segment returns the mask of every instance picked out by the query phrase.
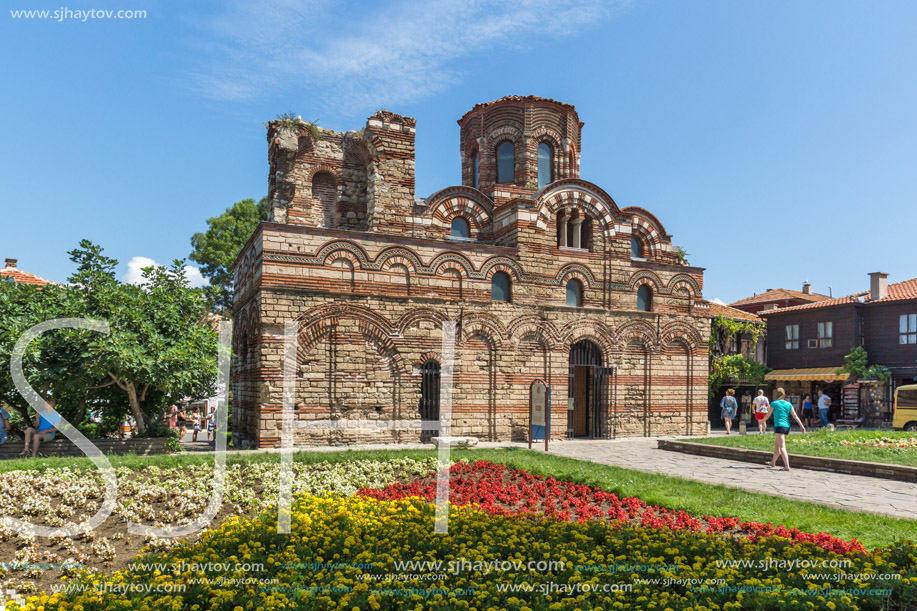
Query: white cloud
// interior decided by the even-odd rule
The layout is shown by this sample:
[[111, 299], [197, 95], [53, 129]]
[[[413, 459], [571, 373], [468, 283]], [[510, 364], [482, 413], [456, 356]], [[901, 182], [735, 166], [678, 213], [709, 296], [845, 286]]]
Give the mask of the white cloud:
[[718, 298], [714, 298], [709, 301], [712, 303], [714, 303], [720, 305], [727, 305], [722, 299]]
[[291, 0], [236, 0], [226, 12], [207, 25], [218, 41], [206, 50], [212, 60], [198, 72], [197, 83], [209, 96], [230, 100], [249, 100], [270, 89], [297, 87], [322, 92], [323, 102], [348, 115], [387, 105], [417, 101], [463, 81], [461, 60], [505, 46], [528, 51], [541, 40], [586, 35], [584, 29], [599, 23], [627, 4], [627, 0], [519, 0], [515, 2], [488, 0], [403, 1], [392, 4], [362, 5], [346, 12], [329, 0], [312, 0], [304, 3]]
[[[139, 256], [135, 256], [127, 264], [128, 268], [122, 279], [124, 282], [138, 285], [144, 282], [142, 274], [143, 268], [153, 266], [162, 266], [151, 258]], [[207, 286], [209, 283], [202, 275], [199, 268], [186, 265], [184, 269], [190, 286], [197, 288]]]

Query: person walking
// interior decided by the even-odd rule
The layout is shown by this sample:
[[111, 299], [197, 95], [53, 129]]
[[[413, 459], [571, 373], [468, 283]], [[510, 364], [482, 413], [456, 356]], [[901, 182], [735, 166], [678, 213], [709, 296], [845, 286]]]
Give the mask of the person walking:
[[169, 423], [170, 429], [175, 429], [177, 426], [178, 414], [178, 410], [177, 405], [173, 404], [170, 409], [170, 414]]
[[769, 402], [762, 389], [760, 389], [753, 402], [754, 411], [757, 422], [759, 433], [764, 434], [766, 433], [767, 423], [767, 418], [769, 414], [770, 406]]
[[183, 408], [179, 408], [176, 417], [177, 426], [179, 430], [179, 442], [182, 443], [187, 432], [187, 423], [185, 415]]
[[831, 404], [831, 398], [820, 389], [817, 391], [818, 398], [817, 402], [821, 426], [825, 427], [829, 424], [828, 415]]
[[724, 421], [727, 435], [731, 435], [731, 428], [733, 420], [736, 416], [738, 404], [734, 396], [736, 391], [733, 389], [727, 389], [726, 394], [721, 401], [721, 416]]
[[773, 414], [775, 431], [775, 447], [773, 457], [770, 463], [770, 467], [775, 468], [778, 457], [783, 456], [784, 471], [791, 471], [786, 446], [786, 438], [790, 431], [790, 416], [799, 424], [802, 433], [806, 433], [806, 428], [796, 412], [792, 404], [784, 400], [786, 395], [783, 388], [777, 388], [774, 392], [774, 402], [770, 404], [770, 410], [767, 415], [769, 417]]
[[806, 394], [804, 398], [802, 409], [802, 418], [806, 425], [811, 428], [813, 426], [814, 418], [813, 407], [810, 394]]

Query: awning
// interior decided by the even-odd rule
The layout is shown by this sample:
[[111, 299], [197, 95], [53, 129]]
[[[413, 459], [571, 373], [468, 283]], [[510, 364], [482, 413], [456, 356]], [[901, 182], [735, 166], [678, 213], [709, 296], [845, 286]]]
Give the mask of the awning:
[[836, 373], [840, 369], [840, 365], [835, 367], [814, 368], [775, 370], [765, 375], [765, 381], [804, 381], [845, 382], [851, 375], [847, 373]]

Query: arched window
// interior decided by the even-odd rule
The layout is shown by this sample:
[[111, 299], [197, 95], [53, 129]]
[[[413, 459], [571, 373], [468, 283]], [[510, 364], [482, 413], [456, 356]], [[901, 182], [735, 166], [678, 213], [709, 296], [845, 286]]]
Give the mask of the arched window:
[[312, 197], [319, 202], [321, 207], [322, 221], [324, 227], [329, 228], [336, 228], [336, 209], [337, 187], [335, 178], [330, 172], [322, 171], [315, 174], [312, 179]]
[[581, 307], [582, 303], [583, 289], [582, 285], [578, 280], [572, 279], [566, 284], [566, 305], [572, 307]]
[[541, 188], [549, 184], [553, 181], [552, 172], [552, 150], [549, 144], [545, 142], [540, 142], [538, 149], [538, 187]]
[[477, 189], [479, 188], [479, 157], [477, 151], [475, 151], [472, 156], [472, 186]]
[[464, 217], [456, 217], [452, 219], [451, 226], [451, 236], [461, 238], [469, 238], [470, 234], [469, 222]]
[[645, 285], [641, 285], [637, 291], [637, 311], [650, 312], [652, 308], [652, 292], [649, 286]]
[[636, 237], [631, 236], [630, 241], [630, 255], [632, 259], [642, 258], [642, 250], [640, 242]]
[[510, 302], [510, 293], [511, 287], [509, 275], [504, 272], [497, 272], [492, 276], [491, 301]]
[[503, 141], [497, 148], [497, 183], [510, 183], [514, 181], [514, 147], [512, 143], [508, 141]]

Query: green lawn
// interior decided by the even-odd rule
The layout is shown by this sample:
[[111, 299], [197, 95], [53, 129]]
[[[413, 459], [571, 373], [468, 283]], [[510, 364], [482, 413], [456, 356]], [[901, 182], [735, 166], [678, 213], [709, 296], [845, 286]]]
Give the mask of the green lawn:
[[[856, 538], [868, 546], [881, 546], [903, 538], [913, 538], [917, 530], [917, 521], [849, 511], [711, 484], [597, 464], [520, 449], [482, 449], [478, 450], [453, 450], [452, 459], [486, 460], [544, 475], [598, 487], [622, 496], [636, 496], [648, 503], [661, 505], [693, 513], [783, 525], [811, 532], [824, 531], [845, 539]], [[306, 463], [335, 462], [359, 459], [387, 459], [401, 457], [425, 458], [435, 454], [432, 450], [392, 450], [346, 451], [336, 452], [296, 452], [294, 461]], [[208, 454], [178, 454], [146, 457], [131, 456], [111, 457], [112, 466], [139, 469], [149, 466], [174, 467], [201, 464], [212, 464], [213, 456]], [[50, 458], [0, 463], [1, 471], [25, 468], [42, 469], [68, 466], [72, 469], [94, 469], [89, 459]], [[279, 455], [259, 453], [227, 454], [227, 462], [279, 462]]]
[[[804, 434], [794, 431], [787, 437], [787, 452], [803, 455], [894, 464], [917, 466], [917, 442], [910, 448], [906, 449], [890, 447], [872, 447], [860, 445], [848, 446], [842, 442], [860, 443], [885, 438], [896, 440], [917, 439], [917, 434], [912, 432], [894, 431], [831, 431], [820, 430]], [[768, 451], [772, 452], [774, 447], [774, 436], [772, 432], [764, 436], [756, 435], [683, 439], [687, 441], [715, 445]]]

